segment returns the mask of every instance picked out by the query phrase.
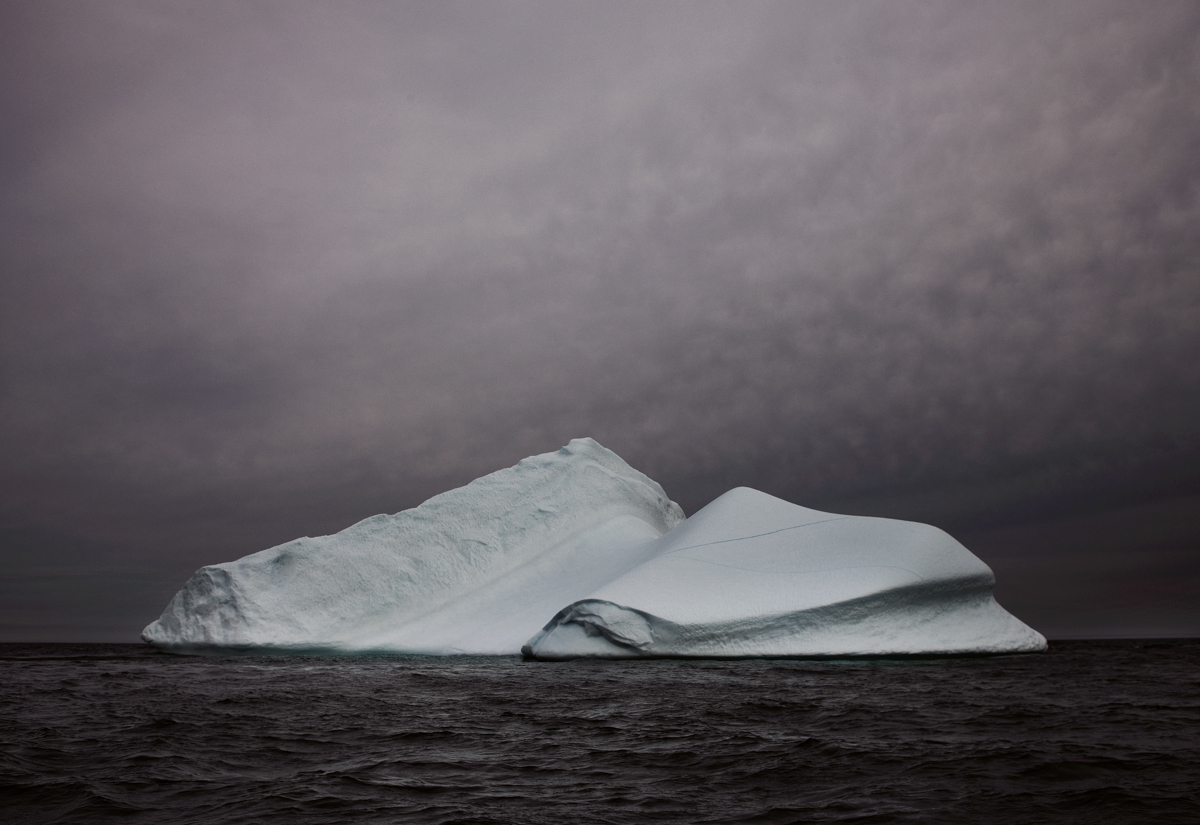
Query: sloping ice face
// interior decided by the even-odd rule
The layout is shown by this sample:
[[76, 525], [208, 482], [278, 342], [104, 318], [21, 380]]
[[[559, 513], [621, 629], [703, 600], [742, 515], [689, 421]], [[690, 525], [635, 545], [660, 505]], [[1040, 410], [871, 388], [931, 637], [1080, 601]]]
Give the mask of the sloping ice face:
[[162, 649], [177, 652], [233, 651], [518, 654], [523, 643], [562, 607], [579, 599], [644, 560], [642, 548], [684, 520], [683, 513], [658, 484], [591, 439], [576, 439], [559, 451], [533, 457], [395, 515], [374, 516], [331, 536], [299, 539], [231, 562], [201, 568], [172, 600], [161, 617], [143, 631], [142, 639]]
[[995, 577], [986, 565], [946, 533], [932, 526], [896, 520], [832, 515], [804, 508], [745, 487], [730, 491], [644, 549], [647, 560], [562, 610], [522, 648], [525, 656], [538, 659], [675, 657], [748, 657], [941, 655], [1044, 651], [1046, 639], [1001, 608], [991, 595]]
[[540, 659], [691, 657], [859, 656], [1022, 652], [1044, 649], [1045, 639], [1002, 609], [992, 598], [993, 575], [987, 566], [944, 532], [922, 524], [819, 513], [746, 488], [733, 489], [688, 519], [657, 484], [591, 439], [576, 439], [560, 451], [533, 457], [400, 513], [370, 518], [334, 535], [298, 540], [230, 562], [200, 569], [142, 635], [147, 642], [172, 652], [242, 651], [517, 655]]

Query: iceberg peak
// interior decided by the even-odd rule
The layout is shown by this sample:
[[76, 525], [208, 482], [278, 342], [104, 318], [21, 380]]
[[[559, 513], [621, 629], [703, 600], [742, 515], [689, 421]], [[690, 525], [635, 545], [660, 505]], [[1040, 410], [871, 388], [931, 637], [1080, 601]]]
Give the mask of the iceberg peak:
[[683, 513], [660, 486], [591, 438], [576, 439], [556, 452], [534, 456], [431, 499], [411, 510], [368, 518], [332, 536], [302, 538], [231, 562], [201, 568], [173, 599], [161, 617], [145, 629], [141, 638], [160, 648], [184, 652], [222, 649], [348, 651], [384, 650], [429, 653], [514, 653], [551, 615], [641, 559], [634, 550], [683, 521]]

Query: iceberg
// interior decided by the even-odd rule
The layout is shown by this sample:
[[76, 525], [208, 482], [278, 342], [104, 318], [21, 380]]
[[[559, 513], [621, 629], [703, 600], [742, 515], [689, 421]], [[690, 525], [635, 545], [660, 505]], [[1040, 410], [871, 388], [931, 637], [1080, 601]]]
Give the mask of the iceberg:
[[934, 527], [903, 521], [820, 513], [751, 489], [735, 488], [687, 519], [658, 484], [591, 439], [576, 439], [558, 452], [535, 456], [397, 514], [374, 516], [331, 536], [302, 539], [196, 572], [141, 638], [158, 648], [181, 653], [220, 651], [517, 655], [533, 659], [684, 657], [812, 657], [1013, 653], [1044, 650], [1046, 639], [1001, 608], [991, 595], [995, 579], [990, 569], [953, 538]]
[[1003, 609], [992, 596], [995, 579], [991, 569], [945, 532], [924, 524], [889, 519], [835, 515], [804, 508], [747, 487], [731, 490], [643, 549], [645, 561], [611, 580], [582, 600], [566, 606], [522, 649], [525, 656], [536, 659], [674, 657], [825, 657], [988, 654], [1041, 651], [1047, 640]]
[[591, 439], [576, 439], [558, 452], [531, 457], [397, 514], [373, 516], [331, 536], [299, 539], [231, 562], [200, 568], [172, 600], [161, 617], [142, 632], [143, 641], [173, 652], [244, 650], [287, 652], [400, 652], [434, 654], [518, 654], [523, 644], [566, 604], [575, 602], [643, 560], [642, 547], [684, 520], [683, 512], [657, 484]]

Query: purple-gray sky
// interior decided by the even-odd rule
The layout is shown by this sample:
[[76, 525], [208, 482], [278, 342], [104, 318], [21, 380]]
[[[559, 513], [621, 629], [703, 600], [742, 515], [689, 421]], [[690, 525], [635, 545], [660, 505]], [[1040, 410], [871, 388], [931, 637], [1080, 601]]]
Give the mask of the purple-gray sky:
[[8, 1], [0, 19], [0, 640], [133, 640], [195, 568], [397, 509], [588, 434], [658, 481], [690, 514], [729, 487], [749, 485], [809, 507], [925, 520], [948, 529], [997, 570], [1000, 601], [1049, 636], [1200, 635], [1200, 5], [1194, 2], [520, 3]]

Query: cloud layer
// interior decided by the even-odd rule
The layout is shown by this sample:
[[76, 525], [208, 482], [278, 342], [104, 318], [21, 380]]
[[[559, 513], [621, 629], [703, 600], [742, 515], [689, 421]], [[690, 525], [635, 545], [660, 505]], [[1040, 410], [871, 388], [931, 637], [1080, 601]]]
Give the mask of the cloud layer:
[[[1098, 3], [614, 4], [167, 3], [8, 4], [4, 25], [0, 217], [3, 509], [13, 526], [111, 546], [112, 564], [195, 566], [404, 506], [582, 434], [592, 435], [662, 483], [690, 512], [739, 483], [807, 504], [931, 520], [968, 534], [1200, 492], [1200, 107], [1200, 12], [1193, 3]], [[1052, 550], [1067, 567], [1089, 557], [1083, 530], [1074, 550]]]

